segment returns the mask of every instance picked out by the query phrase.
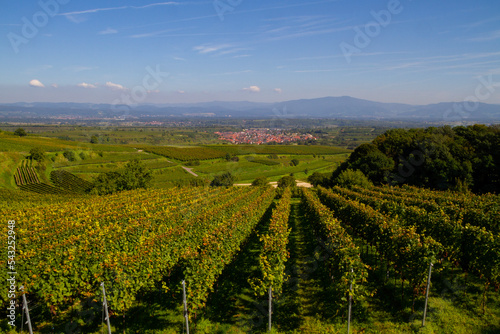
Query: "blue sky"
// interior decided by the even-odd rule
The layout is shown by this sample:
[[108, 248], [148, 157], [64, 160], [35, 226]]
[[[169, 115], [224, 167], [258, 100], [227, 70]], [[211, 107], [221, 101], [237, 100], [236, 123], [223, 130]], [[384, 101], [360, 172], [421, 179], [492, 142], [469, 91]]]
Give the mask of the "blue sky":
[[399, 0], [278, 1], [274, 0], [145, 1], [43, 0], [41, 1], [4, 1], [0, 17], [0, 102], [75, 102], [114, 103], [128, 99], [133, 103], [169, 103], [223, 100], [274, 101], [344, 95], [384, 102], [423, 104], [447, 101], [462, 101], [472, 96], [485, 103], [500, 103], [500, 1], [496, 0]]

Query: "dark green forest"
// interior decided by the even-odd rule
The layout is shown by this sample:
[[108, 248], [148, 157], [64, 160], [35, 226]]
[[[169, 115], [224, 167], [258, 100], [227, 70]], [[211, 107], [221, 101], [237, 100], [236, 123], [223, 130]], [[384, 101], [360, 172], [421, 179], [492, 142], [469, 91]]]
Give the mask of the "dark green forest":
[[452, 127], [448, 126], [438, 127], [431, 127], [424, 129], [392, 129], [377, 137], [370, 143], [360, 145], [340, 167], [335, 170], [330, 180], [332, 182], [344, 171], [349, 169], [362, 171], [374, 184], [404, 184], [441, 190], [472, 191], [476, 193], [500, 192], [500, 126], [473, 125]]

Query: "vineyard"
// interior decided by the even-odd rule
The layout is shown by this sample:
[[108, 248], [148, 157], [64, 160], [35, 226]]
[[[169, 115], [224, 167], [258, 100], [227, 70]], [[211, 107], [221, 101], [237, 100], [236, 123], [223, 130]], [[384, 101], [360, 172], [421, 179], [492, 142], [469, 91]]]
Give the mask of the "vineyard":
[[203, 160], [221, 158], [225, 157], [226, 153], [221, 151], [205, 147], [182, 147], [160, 146], [145, 146], [140, 148], [147, 152], [182, 161], [186, 161]]
[[147, 152], [182, 161], [206, 160], [211, 159], [224, 158], [226, 154], [235, 155], [262, 154], [277, 154], [300, 155], [330, 155], [348, 153], [351, 151], [342, 148], [327, 146], [309, 146], [287, 145], [206, 145], [208, 146], [196, 147], [152, 146], [142, 146], [141, 149]]
[[35, 170], [32, 166], [30, 160], [23, 160], [23, 161], [20, 167], [18, 167], [16, 173], [14, 174], [14, 178], [17, 186], [18, 185], [19, 186], [31, 184], [40, 184], [40, 183], [39, 179]]
[[[52, 318], [70, 314], [73, 308], [86, 300], [101, 300], [100, 283], [104, 283], [112, 322], [117, 329], [139, 328], [133, 317], [140, 305], [156, 304], [156, 294], [160, 294], [162, 308], [181, 317], [180, 281], [185, 280], [188, 313], [195, 332], [203, 332], [204, 321], [215, 309], [228, 307], [233, 317], [224, 321], [245, 331], [265, 331], [261, 322], [242, 323], [241, 319], [254, 319], [257, 307], [242, 306], [245, 300], [264, 300], [269, 293], [275, 299], [272, 313], [276, 315], [275, 325], [279, 332], [309, 332], [310, 318], [319, 319], [326, 325], [316, 332], [335, 333], [345, 330], [348, 300], [353, 302], [353, 327], [359, 331], [367, 326], [367, 313], [381, 313], [381, 304], [388, 301], [395, 309], [390, 324], [399, 328], [393, 332], [379, 326], [377, 330], [389, 333], [419, 332], [430, 265], [436, 282], [462, 277], [469, 299], [476, 301], [463, 310], [456, 304], [455, 311], [481, 318], [480, 324], [466, 323], [462, 327], [468, 333], [500, 330], [500, 299], [497, 292], [500, 286], [500, 238], [498, 232], [499, 197], [493, 195], [469, 196], [411, 188], [378, 188], [287, 189], [280, 191], [264, 187], [206, 188], [201, 187], [170, 190], [135, 190], [96, 198], [84, 197], [50, 200], [51, 205], [32, 204], [30, 209], [2, 209], [4, 216], [16, 218], [16, 264], [18, 283], [24, 285], [27, 298], [40, 308], [37, 312], [51, 314]], [[451, 320], [438, 315], [444, 299], [431, 287], [431, 315], [428, 322], [429, 333], [451, 333]], [[164, 323], [164, 333], [182, 332], [183, 321], [172, 320], [173, 324]], [[244, 272], [245, 276], [228, 285], [227, 281]], [[302, 291], [315, 291], [309, 285], [314, 283], [317, 291], [309, 296]], [[96, 324], [83, 332], [98, 332]], [[74, 189], [82, 189], [83, 184], [75, 182]], [[65, 175], [58, 175], [68, 182], [73, 179]], [[2, 271], [0, 278], [5, 281], [7, 272]], [[2, 293], [2, 302], [7, 303], [7, 295]], [[246, 295], [241, 300], [236, 290]], [[299, 319], [294, 326], [290, 319]], [[7, 242], [5, 230], [1, 237]], [[264, 311], [259, 317], [268, 317]]]
[[51, 181], [56, 187], [67, 190], [71, 192], [78, 193], [86, 193], [92, 186], [93, 184], [78, 177], [73, 174], [63, 170], [56, 170], [51, 172], [50, 177]]
[[69, 172], [61, 170], [51, 171], [50, 178], [53, 184], [53, 185], [41, 182], [34, 167], [32, 167], [32, 161], [28, 160], [23, 160], [20, 167], [18, 167], [14, 176], [15, 182], [19, 189], [39, 194], [57, 194], [61, 195], [66, 194], [78, 194], [76, 193], [84, 194], [92, 185], [91, 183], [80, 178]]

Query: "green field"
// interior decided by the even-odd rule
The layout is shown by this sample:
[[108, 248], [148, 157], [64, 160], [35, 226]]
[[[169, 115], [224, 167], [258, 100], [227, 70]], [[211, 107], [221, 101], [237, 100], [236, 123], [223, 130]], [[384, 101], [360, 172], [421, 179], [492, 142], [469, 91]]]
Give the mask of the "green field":
[[[53, 137], [40, 137], [33, 134], [22, 138], [4, 133], [0, 133], [0, 142], [1, 170], [0, 187], [11, 189], [17, 188], [13, 180], [13, 172], [29, 154], [32, 148], [39, 147], [46, 152], [45, 170], [38, 172], [40, 180], [50, 185], [50, 173], [54, 170], [63, 170], [74, 174], [89, 182], [100, 173], [106, 173], [120, 168], [133, 159], [140, 159], [147, 168], [154, 171], [152, 186], [156, 188], [168, 187], [188, 182], [196, 177], [181, 168], [184, 164], [193, 170], [203, 182], [208, 183], [216, 175], [229, 171], [234, 175], [238, 183], [250, 183], [259, 176], [266, 176], [271, 181], [276, 181], [283, 176], [293, 173], [296, 178], [305, 181], [312, 172], [332, 172], [334, 168], [347, 159], [350, 150], [330, 146], [272, 145], [231, 145], [187, 146], [163, 146], [91, 144], [89, 142], [65, 140]], [[85, 127], [76, 127], [72, 129], [65, 127], [47, 128], [42, 126], [30, 128], [31, 132], [45, 135], [50, 134], [61, 136], [61, 130], [69, 138], [82, 139]], [[111, 129], [106, 133], [117, 141], [124, 136], [141, 135], [145, 129]], [[227, 154], [240, 158], [238, 162], [225, 160]], [[74, 160], [70, 162], [65, 155], [69, 151], [73, 152]], [[295, 158], [299, 160], [299, 166], [291, 166], [290, 161]], [[188, 161], [198, 162], [193, 166], [188, 165]], [[159, 129], [149, 129], [156, 133]], [[95, 131], [91, 127], [88, 132]], [[192, 129], [193, 133], [199, 133]]]

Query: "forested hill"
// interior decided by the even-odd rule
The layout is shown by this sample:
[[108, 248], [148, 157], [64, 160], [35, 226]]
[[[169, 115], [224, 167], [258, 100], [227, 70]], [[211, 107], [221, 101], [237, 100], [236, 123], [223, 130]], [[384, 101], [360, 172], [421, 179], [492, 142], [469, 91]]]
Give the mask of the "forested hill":
[[370, 143], [359, 146], [351, 155], [334, 173], [332, 179], [337, 176], [345, 169], [361, 170], [372, 181], [376, 184], [386, 183], [397, 184], [406, 184], [437, 189], [471, 190], [478, 193], [492, 192], [500, 193], [500, 126], [473, 125], [466, 127], [462, 126], [454, 127], [447, 126], [422, 129], [398, 129], [390, 130], [379, 136]]

